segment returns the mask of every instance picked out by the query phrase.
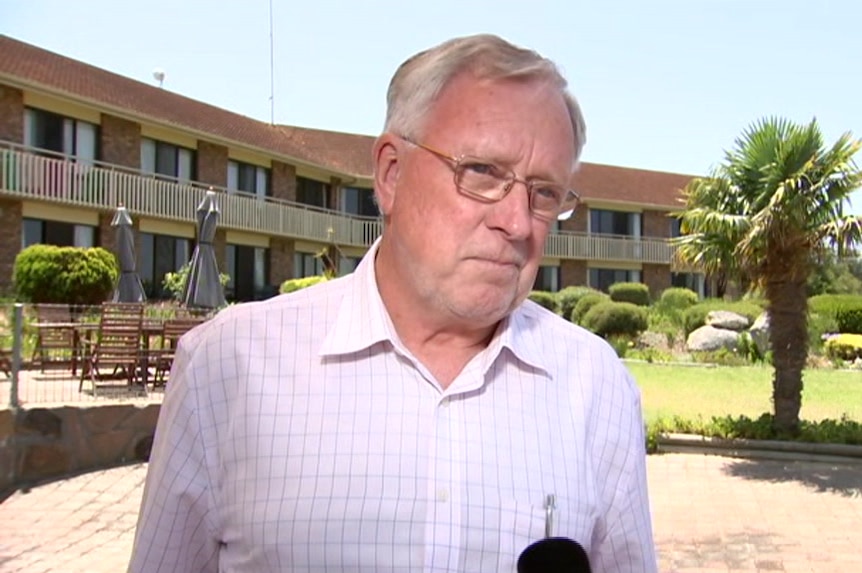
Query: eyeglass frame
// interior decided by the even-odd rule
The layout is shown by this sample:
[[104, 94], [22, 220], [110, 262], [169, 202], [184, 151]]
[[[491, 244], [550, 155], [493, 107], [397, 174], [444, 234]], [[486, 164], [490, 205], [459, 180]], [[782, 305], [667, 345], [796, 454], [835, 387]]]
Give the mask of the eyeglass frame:
[[[532, 180], [521, 178], [510, 168], [501, 166], [499, 163], [476, 156], [465, 154], [458, 156], [453, 156], [399, 134], [398, 137], [408, 143], [426, 151], [450, 163], [456, 188], [462, 193], [472, 198], [488, 203], [496, 203], [504, 199], [511, 191], [516, 183], [524, 184], [528, 195], [530, 211], [532, 215], [547, 222], [552, 222], [556, 220], [566, 220], [571, 216], [580, 204], [581, 198], [576, 191], [566, 186], [553, 181], [536, 179]], [[506, 183], [500, 196], [496, 198], [489, 197], [463, 187], [459, 182], [458, 176], [462, 163], [469, 158], [480, 163], [492, 166], [507, 174]], [[568, 204], [565, 199], [560, 203], [558, 214], [547, 217], [535, 211], [533, 204], [533, 190], [535, 185], [545, 183], [565, 190], [568, 196], [573, 197], [571, 207], [563, 211], [562, 206]]]

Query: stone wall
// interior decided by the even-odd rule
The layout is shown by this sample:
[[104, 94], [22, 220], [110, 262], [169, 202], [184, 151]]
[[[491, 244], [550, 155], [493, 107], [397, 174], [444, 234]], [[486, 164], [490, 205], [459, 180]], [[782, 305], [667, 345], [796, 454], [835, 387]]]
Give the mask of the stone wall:
[[0, 495], [15, 488], [49, 479], [148, 459], [160, 407], [159, 404], [134, 405], [130, 404], [9, 409], [0, 410]]

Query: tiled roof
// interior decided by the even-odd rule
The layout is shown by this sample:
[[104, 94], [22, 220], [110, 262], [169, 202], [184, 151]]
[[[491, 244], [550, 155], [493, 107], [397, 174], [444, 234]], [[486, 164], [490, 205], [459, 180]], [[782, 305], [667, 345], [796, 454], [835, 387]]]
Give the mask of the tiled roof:
[[[298, 160], [342, 175], [348, 185], [350, 178], [371, 179], [373, 169], [371, 151], [374, 138], [370, 136], [280, 125], [272, 125], [104, 70], [0, 34], [0, 81], [4, 78], [117, 110], [125, 114], [195, 132], [202, 138], [207, 135], [270, 152], [285, 159]], [[679, 190], [690, 180], [690, 176], [597, 164], [583, 163], [575, 178], [575, 185], [585, 201], [596, 200], [673, 207], [678, 207]]]
[[371, 172], [371, 137], [284, 126], [275, 126], [149, 85], [19, 41], [0, 34], [0, 78], [8, 77], [50, 90], [119, 110], [128, 114], [246, 145], [352, 176], [368, 177]]

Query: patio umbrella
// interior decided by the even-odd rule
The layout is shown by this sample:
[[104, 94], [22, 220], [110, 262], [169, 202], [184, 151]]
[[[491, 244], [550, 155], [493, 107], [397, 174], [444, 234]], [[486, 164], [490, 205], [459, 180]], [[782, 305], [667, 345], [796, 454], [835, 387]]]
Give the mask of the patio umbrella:
[[144, 302], [146, 297], [141, 280], [136, 270], [136, 258], [134, 240], [134, 234], [131, 218], [125, 206], [120, 206], [116, 211], [110, 225], [116, 229], [116, 253], [120, 268], [120, 276], [113, 295], [113, 302]]
[[218, 208], [215, 191], [208, 191], [196, 211], [198, 227], [197, 231], [198, 241], [193, 253], [183, 295], [183, 302], [187, 307], [202, 309], [213, 309], [223, 306], [225, 302], [224, 292], [220, 280], [219, 271], [213, 244], [220, 212]]

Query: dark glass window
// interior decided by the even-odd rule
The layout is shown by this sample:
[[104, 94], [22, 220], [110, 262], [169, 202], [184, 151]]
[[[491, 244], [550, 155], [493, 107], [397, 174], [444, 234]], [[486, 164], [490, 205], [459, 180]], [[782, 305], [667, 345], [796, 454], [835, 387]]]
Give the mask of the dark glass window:
[[635, 270], [615, 269], [589, 268], [589, 286], [602, 291], [607, 292], [612, 284], [620, 282], [638, 282], [640, 279], [640, 272]]
[[96, 227], [59, 221], [24, 218], [22, 232], [22, 249], [34, 244], [46, 244], [60, 246], [89, 247], [96, 246]]
[[378, 217], [380, 213], [375, 199], [373, 189], [347, 187], [342, 190], [343, 196], [343, 202], [342, 209], [344, 212], [356, 215], [372, 217]]
[[637, 230], [641, 229], [641, 213], [635, 213], [615, 211], [599, 209], [590, 209], [590, 232], [596, 234], [606, 234], [628, 236], [635, 236]]
[[297, 176], [297, 202], [302, 204], [324, 208], [328, 208], [328, 201], [327, 197], [329, 188], [328, 184], [319, 181]]
[[189, 261], [190, 257], [191, 240], [186, 238], [148, 233], [140, 233], [137, 242], [138, 271], [145, 288], [146, 293], [149, 298], [158, 299], [170, 298], [171, 294], [163, 288], [164, 277], [167, 273], [176, 271]]

